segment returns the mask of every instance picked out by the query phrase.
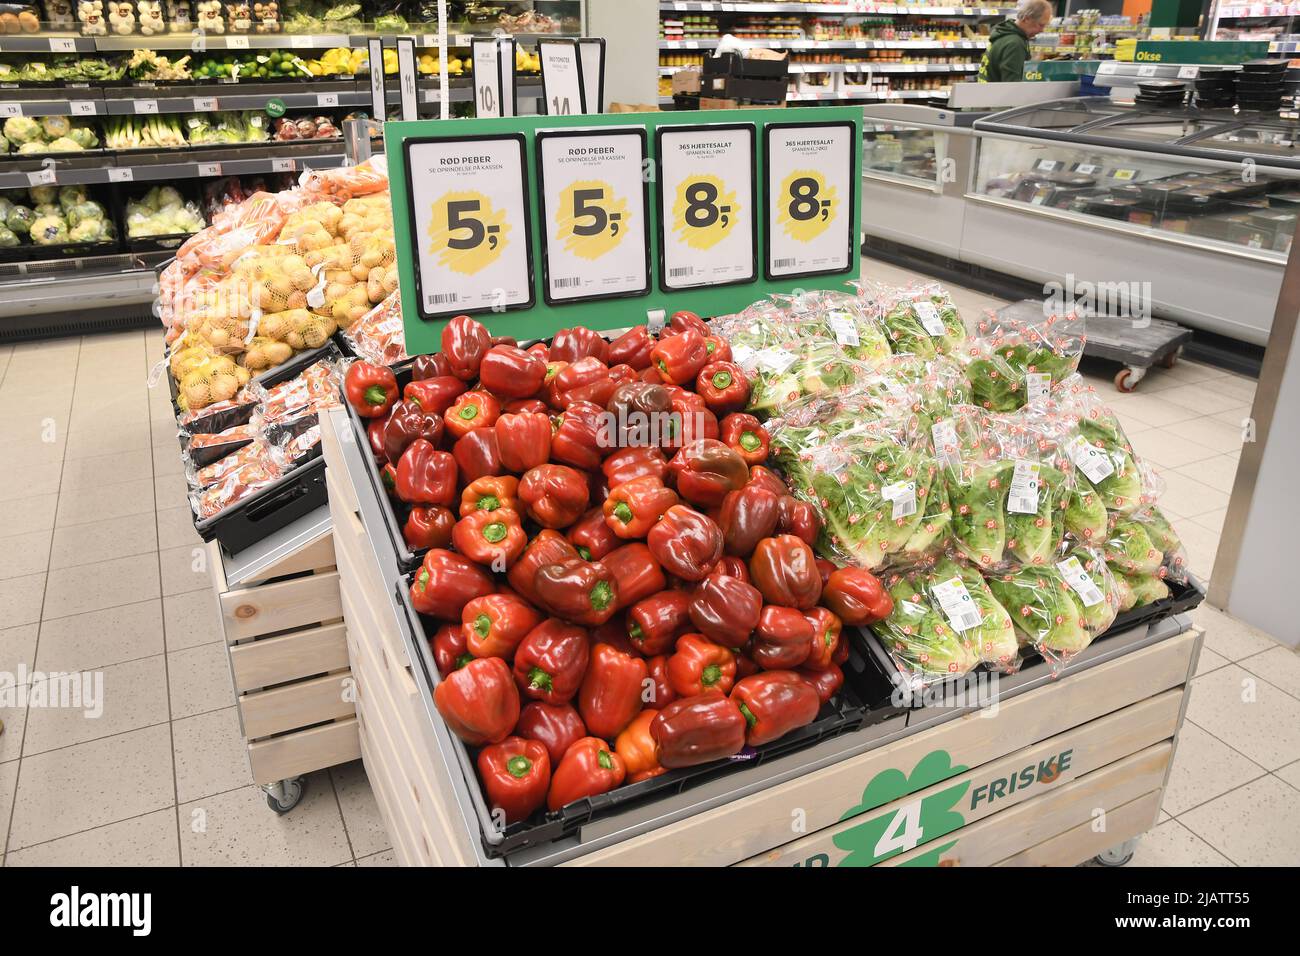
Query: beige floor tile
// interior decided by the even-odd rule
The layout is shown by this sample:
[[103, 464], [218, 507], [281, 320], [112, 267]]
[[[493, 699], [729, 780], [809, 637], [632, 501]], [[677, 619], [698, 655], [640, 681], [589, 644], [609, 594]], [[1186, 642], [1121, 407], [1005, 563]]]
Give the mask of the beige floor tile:
[[[164, 723], [169, 720], [166, 677], [163, 657], [159, 655], [74, 675], [75, 685], [67, 688], [70, 706], [51, 706], [60, 694], [60, 682], [52, 679], [31, 684], [30, 694], [35, 695], [45, 692], [48, 706], [36, 706], [34, 696], [30, 700], [23, 757]], [[98, 697], [94, 701], [76, 695], [85, 693], [86, 679], [92, 681], [90, 692]]]
[[29, 672], [33, 670], [40, 624], [33, 623], [0, 629], [0, 673], [16, 674], [20, 667]]
[[1135, 450], [1141, 457], [1163, 469], [1175, 469], [1213, 457], [1216, 453], [1212, 450], [1185, 438], [1180, 437], [1163, 428], [1151, 428], [1136, 432], [1129, 433], [1129, 439]]
[[6, 463], [4, 469], [0, 474], [0, 502], [25, 500], [34, 495], [53, 494], [59, 492], [63, 466], [61, 458], [19, 466]]
[[1300, 866], [1300, 805], [1295, 790], [1273, 776], [1267, 776], [1243, 786], [1180, 816], [1177, 820], [1237, 865], [1264, 866]]
[[155, 512], [153, 478], [147, 478], [107, 485], [61, 496], [56, 521], [56, 526], [82, 525], [111, 518]]
[[1161, 400], [1182, 406], [1202, 415], [1212, 415], [1237, 406], [1244, 406], [1250, 403], [1252, 397], [1232, 394], [1222, 388], [1223, 379], [1215, 379], [1215, 387], [1207, 387], [1202, 383], [1186, 385], [1164, 390], [1159, 393]]
[[235, 704], [227, 652], [224, 644], [216, 643], [168, 653], [168, 672], [171, 700], [171, 711], [173, 720], [227, 708]]
[[1175, 526], [1187, 555], [1190, 568], [1195, 575], [1204, 581], [1209, 580], [1212, 575], [1219, 545], [1219, 535], [1188, 519], [1179, 519]]
[[141, 425], [148, 426], [149, 410], [147, 399], [138, 395], [133, 395], [128, 398], [110, 399], [106, 400], [91, 396], [79, 402], [74, 402], [70, 427], [70, 438], [89, 432], [116, 433], [125, 428], [131, 431], [138, 430]]
[[1224, 522], [1226, 518], [1227, 508], [1208, 512], [1191, 519], [1182, 519], [1196, 524], [1217, 535], [1221, 535]]
[[327, 777], [321, 772], [309, 777], [308, 790], [301, 803], [287, 815], [278, 815], [268, 808], [264, 792], [256, 787], [248, 787], [184, 804], [180, 807], [182, 858], [186, 866], [331, 866], [352, 860], [339, 810]]
[[4, 540], [4, 547], [0, 548], [0, 580], [40, 573], [47, 571], [52, 531], [38, 531], [22, 535], [10, 536]]
[[220, 625], [219, 610], [214, 593], [210, 590], [196, 590], [176, 595], [168, 595], [163, 598], [163, 613], [167, 651], [176, 651], [224, 640], [224, 635]]
[[1240, 450], [1243, 440], [1243, 434], [1239, 423], [1228, 424], [1213, 417], [1204, 417], [1168, 425], [1165, 430], [1169, 433], [1213, 450], [1221, 454], [1227, 454]]
[[5, 866], [74, 867], [128, 867], [157, 866], [174, 867], [180, 865], [179, 844], [176, 810], [172, 807], [12, 852], [5, 861]]
[[1229, 500], [1229, 494], [1177, 471], [1161, 470], [1160, 475], [1165, 484], [1165, 489], [1160, 498], [1160, 505], [1166, 505], [1179, 514], [1191, 517], [1222, 508], [1226, 508]]
[[1278, 687], [1294, 697], [1300, 698], [1300, 654], [1286, 647], [1276, 646], [1259, 654], [1242, 659], [1239, 663], [1244, 668], [1259, 677]]
[[1128, 867], [1218, 867], [1233, 866], [1232, 862], [1191, 831], [1176, 820], [1169, 820], [1158, 825], [1141, 837], [1133, 858]]
[[[0, 819], [8, 820], [14, 803], [19, 766], [17, 760], [8, 763], [0, 764]], [[2, 853], [5, 848], [4, 844], [0, 842], [0, 862], [3, 862], [5, 858]]]
[[69, 671], [94, 669], [162, 654], [165, 650], [162, 625], [162, 602], [157, 599], [48, 620], [41, 625], [37, 664], [42, 671]]
[[1180, 359], [1172, 369], [1154, 368], [1151, 373], [1152, 380], [1160, 383], [1181, 384], [1193, 384], [1223, 377], [1229, 373], [1217, 367], [1184, 359]]
[[[62, 439], [53, 443], [36, 443], [5, 446], [5, 459], [6, 471], [10, 473], [53, 463], [63, 463], [66, 447], [66, 441]], [[0, 395], [0, 405], [6, 400]]]
[[183, 473], [161, 474], [154, 478], [154, 495], [157, 506], [163, 507], [187, 505], [190, 487]]
[[110, 430], [99, 428], [73, 428], [68, 437], [66, 457], [70, 459], [101, 456], [131, 449], [149, 449], [153, 445], [148, 419], [142, 419], [137, 422], [119, 423], [117, 427]]
[[1249, 405], [1242, 405], [1214, 413], [1210, 417], [1214, 420], [1233, 427], [1239, 436], [1247, 429], [1252, 409]]
[[158, 556], [160, 563], [164, 594], [170, 595], [211, 588], [211, 579], [207, 563], [207, 550], [201, 543], [161, 551]]
[[368, 779], [361, 761], [357, 760], [330, 769], [353, 853], [358, 859], [391, 847], [391, 840], [386, 831]]
[[1188, 719], [1255, 763], [1270, 771], [1300, 759], [1300, 701], [1271, 684], [1232, 664], [1196, 678], [1187, 710]]
[[1256, 379], [1228, 372], [1221, 380], [1216, 381], [1214, 390], [1222, 394], [1232, 395], [1247, 403], [1253, 402], [1257, 389], [1258, 383]]
[[128, 450], [107, 455], [69, 460], [64, 467], [62, 492], [94, 490], [107, 486], [153, 479], [152, 454], [142, 450]]
[[0, 620], [7, 625], [15, 626], [40, 621], [42, 606], [46, 585], [46, 574], [39, 573], [0, 581]]
[[1224, 454], [1203, 459], [1175, 469], [1181, 474], [1185, 475], [1214, 489], [1230, 496], [1233, 489], [1238, 467], [1238, 460]]
[[[17, 761], [21, 754], [27, 715], [26, 699], [25, 695], [19, 703], [16, 688], [13, 696], [14, 706], [6, 706], [5, 702], [0, 702], [0, 721], [3, 725], [4, 732], [0, 734], [0, 764], [12, 761]], [[7, 825], [7, 818], [0, 816], [0, 826]], [[0, 837], [0, 848], [4, 840]], [[1, 690], [7, 685], [0, 685]]]
[[1193, 623], [1205, 631], [1204, 645], [1231, 661], [1237, 661], [1278, 646], [1277, 642], [1261, 631], [1204, 602], [1190, 613]]
[[[1242, 785], [1248, 781], [1264, 775], [1267, 771], [1192, 722], [1185, 721], [1180, 732], [1179, 740], [1162, 807], [1176, 816]], [[1200, 688], [1193, 688], [1192, 695], [1194, 700]]]
[[386, 850], [363, 858], [359, 858], [355, 864], [360, 867], [397, 867], [397, 863], [395, 855], [392, 850]]
[[182, 803], [253, 785], [245, 741], [241, 734], [237, 708], [228, 708], [174, 721], [172, 725], [174, 754], [178, 799]]
[[1125, 421], [1132, 419], [1152, 427], [1161, 427], [1192, 418], [1200, 417], [1201, 413], [1165, 399], [1166, 391], [1148, 395], [1137, 392], [1128, 394], [1115, 393], [1102, 396]]
[[1204, 674], [1208, 673], [1230, 663], [1226, 658], [1207, 647], [1203, 647], [1201, 651], [1195, 676], [1199, 677]]
[[152, 447], [151, 454], [155, 476], [171, 474], [179, 475], [183, 474], [184, 466], [181, 456], [181, 451], [177, 442], [169, 439], [160, 442], [158, 436], [155, 436], [155, 443]]
[[0, 542], [11, 536], [40, 531], [51, 530], [54, 526], [58, 495], [52, 494], [37, 494], [21, 499], [0, 502]]
[[186, 501], [182, 500], [174, 507], [162, 507], [157, 511], [158, 541], [160, 550], [167, 550], [184, 546], [191, 548], [203, 545], [202, 540], [194, 528], [193, 513]]
[[1274, 771], [1275, 775], [1296, 789], [1300, 791], [1300, 761], [1296, 762]]
[[57, 526], [54, 534], [50, 562], [51, 569], [76, 567], [135, 555], [157, 553], [157, 528], [154, 513], [151, 508], [141, 513], [70, 525]]
[[9, 850], [18, 849], [173, 806], [174, 795], [169, 726], [164, 724], [24, 758], [10, 833]]
[[45, 618], [55, 618], [150, 600], [161, 596], [157, 554], [142, 554], [51, 573], [44, 611]]

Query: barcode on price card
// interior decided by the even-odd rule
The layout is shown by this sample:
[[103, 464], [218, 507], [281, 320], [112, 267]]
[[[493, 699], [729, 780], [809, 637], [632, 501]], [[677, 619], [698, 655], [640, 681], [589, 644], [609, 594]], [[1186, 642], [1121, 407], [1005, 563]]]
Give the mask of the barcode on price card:
[[680, 267], [672, 268], [668, 270], [670, 277], [676, 278], [683, 277], [688, 277], [692, 275], [694, 271], [693, 267], [686, 266], [688, 267]]
[[1041, 469], [1040, 463], [1019, 458], [1015, 463], [1012, 481], [1008, 497], [1007, 511], [1011, 513], [1032, 514], [1038, 513], [1039, 505], [1040, 473]]
[[955, 576], [949, 580], [934, 585], [931, 590], [953, 629], [961, 633], [979, 626], [982, 622], [982, 614], [960, 577]]
[[447, 293], [431, 293], [426, 295], [426, 302], [431, 306], [450, 304], [457, 302], [459, 298], [457, 292], [449, 292]]
[[1085, 607], [1091, 607], [1104, 602], [1104, 595], [1084, 569], [1077, 557], [1071, 557], [1058, 563], [1057, 567], [1065, 581], [1078, 595]]
[[781, 258], [773, 260], [773, 266], [776, 268], [791, 268], [798, 264], [798, 258]]
[[915, 514], [917, 507], [915, 487], [915, 482], [898, 482], [882, 487], [881, 494], [883, 499], [892, 502], [892, 519], [898, 519], [908, 517]]
[[581, 285], [582, 279], [579, 277], [561, 277], [552, 280], [554, 286], [559, 289], [570, 288], [575, 288]]

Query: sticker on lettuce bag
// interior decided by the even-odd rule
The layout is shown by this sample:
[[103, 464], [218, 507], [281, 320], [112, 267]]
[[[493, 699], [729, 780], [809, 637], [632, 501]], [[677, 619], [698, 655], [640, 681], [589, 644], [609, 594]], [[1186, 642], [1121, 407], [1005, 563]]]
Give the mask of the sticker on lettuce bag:
[[1072, 557], [1057, 563], [1057, 567], [1065, 581], [1078, 595], [1085, 607], [1091, 607], [1104, 602], [1104, 595], [1088, 574], [1077, 557]]
[[892, 502], [892, 519], [898, 519], [908, 517], [915, 514], [917, 509], [916, 486], [914, 481], [899, 482], [884, 486], [880, 492], [883, 499]]
[[1100, 449], [1090, 443], [1081, 435], [1076, 435], [1067, 447], [1069, 458], [1085, 475], [1094, 484], [1098, 483], [1113, 474], [1114, 467], [1108, 456]]
[[1037, 514], [1039, 506], [1041, 463], [1020, 459], [1015, 463], [1011, 486], [1008, 497], [1007, 511], [1011, 513], [1026, 514]]
[[942, 466], [959, 470], [962, 466], [962, 460], [954, 423], [950, 418], [935, 423], [932, 427], [932, 437], [936, 458]]
[[931, 587], [931, 592], [938, 601], [952, 628], [960, 633], [979, 626], [982, 622], [982, 615], [961, 578], [956, 576], [948, 580]]
[[1051, 375], [1047, 373], [1038, 373], [1028, 372], [1025, 377], [1027, 402], [1031, 403], [1048, 397], [1051, 384]]
[[759, 366], [764, 369], [778, 375], [784, 373], [796, 360], [796, 354], [777, 348], [768, 348], [759, 351], [756, 356]]
[[753, 371], [756, 366], [756, 357], [758, 353], [752, 347], [743, 345], [732, 345], [732, 356], [735, 363], [739, 365], [748, 372]]
[[946, 334], [946, 330], [939, 315], [939, 311], [933, 303], [928, 301], [918, 301], [913, 304], [914, 309], [922, 325], [928, 334], [933, 337], [941, 337]]
[[856, 347], [860, 345], [860, 337], [851, 316], [841, 312], [831, 313], [828, 319], [828, 324], [835, 336], [838, 344], [842, 346]]

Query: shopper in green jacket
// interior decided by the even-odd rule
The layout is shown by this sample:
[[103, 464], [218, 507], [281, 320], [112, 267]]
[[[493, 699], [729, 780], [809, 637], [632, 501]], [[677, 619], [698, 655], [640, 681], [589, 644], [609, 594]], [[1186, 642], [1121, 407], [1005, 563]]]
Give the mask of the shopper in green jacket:
[[1023, 80], [1023, 69], [1029, 53], [1029, 40], [1043, 31], [1053, 18], [1053, 8], [1049, 0], [1020, 0], [1015, 19], [1001, 22], [994, 28], [980, 65], [978, 82], [1014, 82]]

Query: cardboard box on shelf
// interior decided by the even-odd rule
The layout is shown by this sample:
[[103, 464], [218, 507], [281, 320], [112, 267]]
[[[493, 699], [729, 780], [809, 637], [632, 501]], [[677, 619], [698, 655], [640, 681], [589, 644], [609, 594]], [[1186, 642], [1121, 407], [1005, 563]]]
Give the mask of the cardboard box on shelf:
[[671, 93], [676, 94], [682, 93], [697, 94], [701, 91], [701, 82], [702, 74], [700, 69], [692, 67], [679, 70], [672, 75]]

